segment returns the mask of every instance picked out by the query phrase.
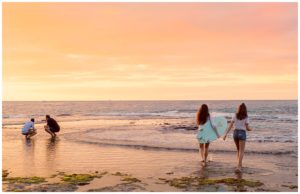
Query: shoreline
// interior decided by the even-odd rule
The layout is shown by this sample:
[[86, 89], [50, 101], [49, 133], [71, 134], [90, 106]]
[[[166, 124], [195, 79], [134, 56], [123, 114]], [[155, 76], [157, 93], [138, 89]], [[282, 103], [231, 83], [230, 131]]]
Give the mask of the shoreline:
[[[55, 160], [46, 162], [44, 167], [39, 165], [29, 168], [27, 172], [21, 169], [25, 168], [16, 169], [17, 163], [11, 165], [4, 161], [3, 170], [8, 170], [9, 174], [8, 177], [37, 177], [45, 178], [47, 182], [35, 184], [29, 183], [13, 183], [3, 182], [3, 191], [29, 191], [297, 191], [298, 187], [297, 180], [299, 175], [295, 172], [297, 166], [290, 165], [295, 161], [291, 158], [278, 162], [283, 157], [277, 156], [258, 156], [254, 154], [245, 155], [245, 161], [242, 175], [234, 173], [235, 163], [234, 154], [215, 154], [211, 153], [209, 157], [213, 160], [205, 168], [201, 168], [198, 153], [192, 153], [160, 151], [152, 151], [148, 150], [120, 148], [107, 146], [99, 148], [92, 145], [85, 145], [83, 150], [92, 149], [96, 152], [101, 153], [105, 152], [110, 153], [99, 162], [99, 158], [95, 157], [87, 158], [88, 154], [80, 156], [91, 162], [83, 163], [78, 163], [79, 159], [75, 160], [66, 156], [62, 159], [66, 164], [57, 167]], [[68, 175], [79, 174], [94, 174], [98, 171], [98, 173], [108, 172], [100, 178], [96, 178], [86, 184], [80, 185], [66, 184], [60, 179], [54, 180], [50, 178], [55, 174], [59, 173]], [[142, 182], [133, 182], [121, 181], [122, 177], [116, 178], [112, 178], [112, 173], [130, 174], [130, 178], [136, 178]], [[251, 182], [260, 182], [255, 186], [245, 186], [246, 182], [251, 185]], [[223, 183], [227, 181], [233, 181], [234, 183], [227, 185]], [[199, 183], [199, 178], [210, 184]], [[118, 158], [119, 161], [112, 161], [114, 158]], [[39, 145], [47, 143], [41, 141]], [[277, 161], [276, 165], [271, 161]], [[70, 146], [74, 148], [74, 143]], [[108, 160], [104, 164], [103, 160]], [[284, 164], [289, 164], [289, 168]], [[287, 177], [283, 180], [282, 181], [282, 177]], [[98, 158], [98, 162], [94, 159]], [[57, 157], [62, 157], [58, 154]], [[148, 157], [145, 159], [141, 158]]]
[[[243, 174], [234, 173], [236, 162], [235, 148], [232, 142], [228, 142], [229, 148], [232, 152], [210, 152], [208, 157], [211, 161], [205, 169], [201, 169], [199, 155], [195, 150], [189, 151], [146, 149], [139, 147], [127, 147], [115, 145], [102, 145], [98, 143], [85, 143], [79, 140], [89, 139], [98, 142], [98, 135], [104, 135], [105, 138], [108, 133], [98, 134], [106, 131], [117, 135], [119, 130], [124, 131], [124, 129], [137, 130], [144, 136], [148, 134], [141, 131], [157, 127], [166, 122], [163, 118], [159, 121], [146, 119], [141, 121], [131, 120], [124, 120], [112, 122], [111, 120], [102, 120], [67, 122], [61, 122], [63, 129], [55, 141], [51, 141], [48, 134], [41, 130], [38, 131], [38, 135], [27, 141], [20, 133], [20, 125], [3, 127], [3, 169], [10, 174], [6, 177], [16, 182], [3, 181], [3, 191], [125, 191], [254, 191], [298, 191], [298, 171], [297, 156], [268, 154], [246, 153], [243, 162]], [[77, 184], [63, 181], [65, 176], [71, 179], [84, 179], [89, 181]], [[225, 143], [213, 143], [211, 146], [212, 150], [220, 146], [225, 146]], [[43, 180], [48, 182], [30, 183], [35, 175], [37, 180]], [[172, 128], [179, 123], [174, 119], [174, 123], [165, 126]], [[167, 128], [163, 128], [165, 136], [169, 133]], [[116, 172], [125, 176], [115, 176]], [[252, 145], [250, 143], [246, 149], [250, 149]], [[96, 128], [100, 132], [92, 131]], [[37, 125], [38, 129], [43, 125]], [[56, 178], [50, 178], [56, 174]], [[90, 129], [92, 133], [88, 133]], [[32, 177], [27, 179], [24, 177]]]

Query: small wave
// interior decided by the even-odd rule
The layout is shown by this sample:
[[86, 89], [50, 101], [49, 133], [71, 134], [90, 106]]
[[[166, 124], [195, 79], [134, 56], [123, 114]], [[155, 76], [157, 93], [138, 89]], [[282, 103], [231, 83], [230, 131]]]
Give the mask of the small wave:
[[[125, 144], [123, 143], [114, 143], [104, 142], [98, 141], [98, 142], [80, 139], [69, 139], [69, 140], [81, 143], [97, 145], [101, 146], [105, 145], [106, 146], [113, 146], [130, 148], [139, 149], [149, 150], [164, 151], [173, 151], [194, 152], [198, 152], [199, 150], [195, 148], [183, 148], [173, 147], [169, 147], [146, 145]], [[293, 155], [297, 156], [297, 152], [295, 151], [275, 151], [269, 150], [271, 151], [267, 151], [261, 150], [263, 151], [253, 150], [245, 150], [245, 153], [253, 154], [272, 155]], [[217, 153], [235, 153], [236, 151], [237, 150], [232, 150], [214, 149], [210, 149], [212, 152]]]
[[[116, 146], [123, 147], [128, 147], [138, 149], [166, 150], [173, 151], [191, 151], [195, 152], [198, 151], [197, 144], [198, 143], [189, 141], [195, 136], [188, 135], [178, 136], [180, 134], [161, 134], [157, 131], [147, 130], [139, 131], [138, 136], [135, 130], [130, 132], [131, 131], [117, 130], [105, 130], [93, 129], [89, 129], [85, 131], [75, 132], [64, 134], [65, 138], [68, 140], [81, 143], [100, 145]], [[297, 155], [297, 149], [291, 149], [296, 144], [287, 144], [286, 149], [271, 149], [273, 145], [282, 148], [282, 142], [278, 144], [267, 144], [261, 147], [256, 142], [251, 142], [252, 148], [246, 150], [247, 153], [255, 154], [284, 155], [288, 154]], [[211, 150], [215, 152], [221, 152], [225, 153], [230, 152], [236, 152], [235, 149], [227, 149], [230, 147], [218, 146], [214, 146]], [[147, 138], [143, 140], [142, 137], [147, 135]], [[174, 140], [175, 138], [179, 138], [178, 141]]]
[[[169, 111], [164, 111], [146, 112], [110, 112], [102, 113], [104, 112], [90, 113], [84, 114], [84, 116], [132, 116], [143, 117], [147, 116], [154, 117], [156, 116], [160, 117], [168, 117], [187, 118], [194, 118], [196, 114], [196, 111], [190, 111], [172, 110], [167, 110]], [[215, 116], [223, 116], [227, 119], [231, 119], [232, 117], [231, 113], [221, 112], [213, 112], [212, 115]]]
[[63, 114], [59, 114], [56, 116], [72, 116], [72, 114], [64, 113]]
[[84, 114], [84, 116], [124, 116], [143, 117], [148, 117], [146, 116], [154, 117], [156, 116], [161, 117], [159, 116], [168, 117], [176, 117], [185, 118], [194, 117], [195, 114], [192, 114], [192, 115], [189, 113], [179, 112], [176, 110], [172, 111], [156, 112], [116, 112], [98, 113], [92, 113]]
[[18, 114], [13, 114], [9, 115], [3, 115], [2, 119], [3, 118], [24, 118], [32, 116], [32, 115]]
[[254, 115], [249, 114], [249, 118], [252, 120], [261, 121], [270, 121], [274, 122], [272, 121], [288, 122], [298, 122], [298, 118], [297, 115], [262, 115], [252, 114]]
[[[164, 117], [169, 118], [167, 117], [174, 118], [194, 118], [196, 114], [196, 110], [183, 109], [180, 109], [176, 110], [157, 111], [147, 112], [123, 112], [119, 111], [115, 112], [96, 112], [82, 113], [77, 115], [82, 117], [86, 116], [109, 116], [132, 117]], [[299, 121], [297, 115], [271, 114], [273, 113], [267, 114], [266, 114], [249, 113], [249, 117], [250, 121], [256, 121], [275, 122], [273, 121], [280, 122], [290, 122], [294, 123]], [[26, 118], [44, 116], [44, 113], [43, 115], [39, 114], [28, 115], [22, 114], [3, 114], [3, 119]], [[234, 114], [235, 113], [218, 111], [213, 111], [211, 116], [224, 116], [229, 122]], [[73, 114], [71, 113], [60, 113], [62, 114], [57, 114], [58, 117], [62, 117], [73, 116]]]
[[251, 142], [266, 143], [295, 143], [298, 141], [288, 140], [262, 140], [258, 139], [260, 140], [250, 140]]

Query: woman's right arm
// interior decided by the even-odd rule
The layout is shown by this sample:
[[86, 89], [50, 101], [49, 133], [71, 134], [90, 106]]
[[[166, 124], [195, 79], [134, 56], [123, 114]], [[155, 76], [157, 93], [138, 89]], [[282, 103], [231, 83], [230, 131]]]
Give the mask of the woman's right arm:
[[225, 140], [227, 136], [227, 135], [230, 131], [232, 129], [233, 125], [233, 123], [235, 122], [231, 121], [225, 134], [223, 138], [223, 140]]

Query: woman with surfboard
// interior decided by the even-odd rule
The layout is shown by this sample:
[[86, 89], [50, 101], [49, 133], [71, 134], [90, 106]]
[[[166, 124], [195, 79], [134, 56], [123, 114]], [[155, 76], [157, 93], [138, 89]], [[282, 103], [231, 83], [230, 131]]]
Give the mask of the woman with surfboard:
[[210, 116], [208, 107], [206, 104], [202, 104], [200, 108], [197, 113], [196, 120], [197, 124], [199, 128], [198, 129], [199, 131], [197, 135], [197, 138], [199, 142], [199, 152], [202, 158], [201, 163], [204, 166], [206, 166], [207, 162], [208, 150], [210, 141], [208, 140], [210, 139], [203, 138], [204, 133], [206, 133], [206, 130], [204, 130], [205, 126], [209, 125], [213, 131], [214, 131], [216, 136], [219, 138], [220, 136], [218, 132], [212, 122]]
[[233, 137], [237, 150], [237, 155], [238, 163], [237, 167], [236, 172], [241, 172], [242, 166], [242, 162], [244, 154], [246, 139], [246, 130], [250, 131], [253, 129], [250, 129], [249, 124], [248, 116], [247, 112], [247, 108], [245, 104], [243, 102], [238, 108], [237, 112], [236, 113], [233, 117], [223, 138], [225, 140], [227, 136], [227, 135], [234, 125], [235, 131], [234, 129]]

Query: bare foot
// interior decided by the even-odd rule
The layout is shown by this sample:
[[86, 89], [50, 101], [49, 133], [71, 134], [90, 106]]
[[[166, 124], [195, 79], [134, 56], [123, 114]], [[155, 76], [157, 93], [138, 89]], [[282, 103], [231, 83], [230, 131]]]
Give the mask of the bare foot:
[[206, 167], [208, 163], [207, 161], [203, 161], [203, 167]]
[[241, 173], [242, 172], [241, 167], [237, 167], [235, 170], [236, 173]]
[[206, 164], [204, 160], [201, 161], [201, 165], [203, 168]]

